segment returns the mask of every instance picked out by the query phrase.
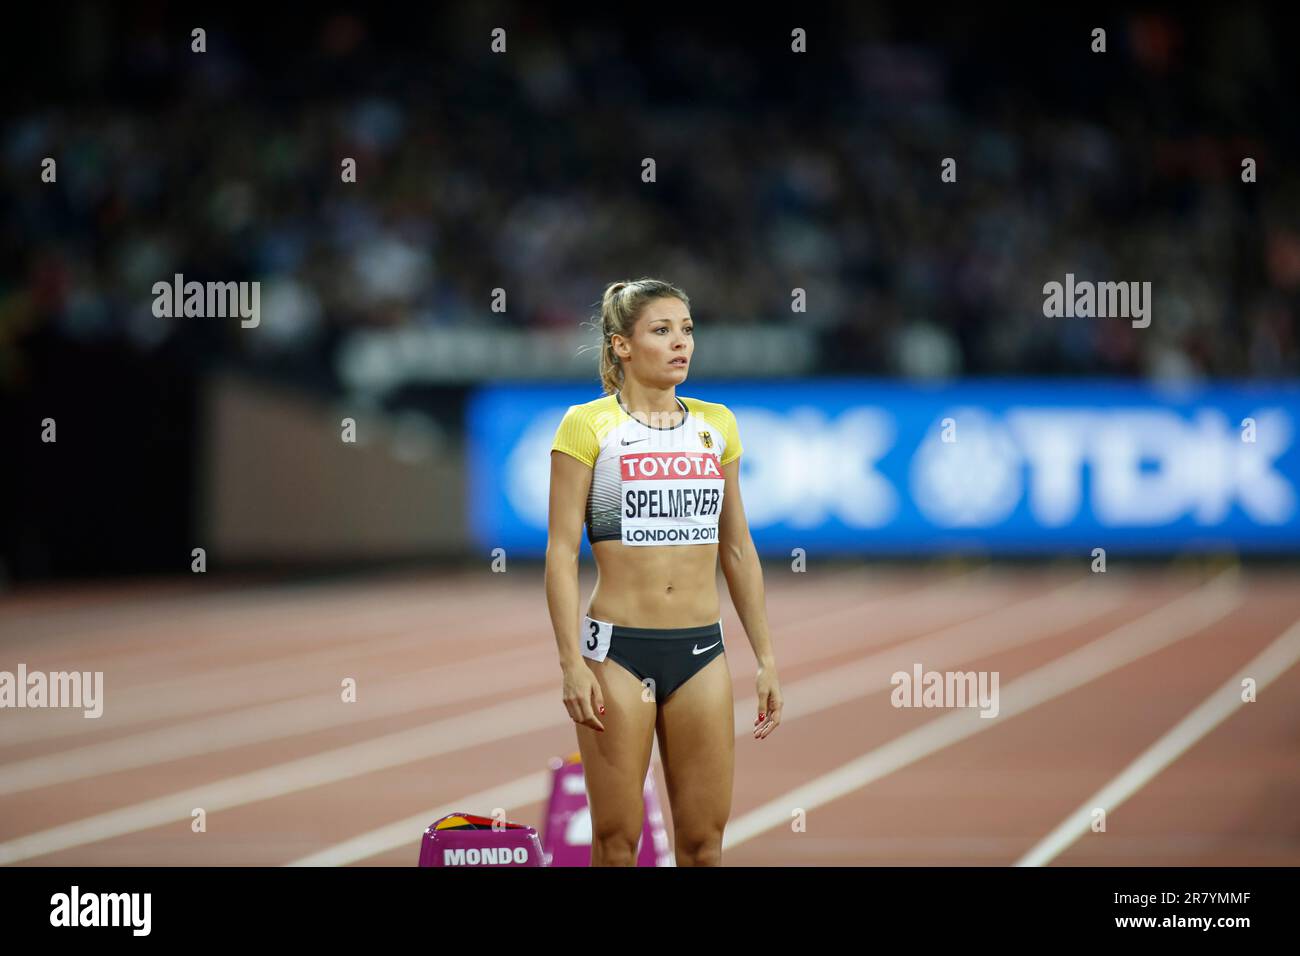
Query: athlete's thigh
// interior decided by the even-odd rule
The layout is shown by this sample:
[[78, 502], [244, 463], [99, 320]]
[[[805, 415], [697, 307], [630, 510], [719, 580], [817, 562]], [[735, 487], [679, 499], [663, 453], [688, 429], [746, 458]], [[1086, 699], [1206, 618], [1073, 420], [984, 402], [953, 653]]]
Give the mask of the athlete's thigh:
[[606, 730], [602, 732], [575, 723], [595, 834], [616, 832], [624, 825], [639, 832], [643, 802], [642, 792], [653, 745], [656, 709], [654, 700], [644, 700], [642, 681], [618, 663], [608, 659], [602, 662], [584, 661], [596, 676], [603, 694], [605, 713], [596, 715]]
[[732, 681], [725, 654], [720, 654], [682, 685], [659, 707], [657, 726], [660, 751], [675, 830], [679, 833], [693, 824], [704, 828], [723, 827], [730, 814], [733, 781], [735, 732]]

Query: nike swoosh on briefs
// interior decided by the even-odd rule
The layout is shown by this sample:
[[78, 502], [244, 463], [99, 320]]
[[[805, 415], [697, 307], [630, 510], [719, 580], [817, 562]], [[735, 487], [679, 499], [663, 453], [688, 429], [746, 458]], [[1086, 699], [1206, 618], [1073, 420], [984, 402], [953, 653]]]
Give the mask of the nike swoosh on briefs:
[[705, 652], [713, 647], [717, 646], [721, 642], [719, 641], [705, 648], [701, 649], [696, 645], [693, 649], [693, 654], [696, 655]]

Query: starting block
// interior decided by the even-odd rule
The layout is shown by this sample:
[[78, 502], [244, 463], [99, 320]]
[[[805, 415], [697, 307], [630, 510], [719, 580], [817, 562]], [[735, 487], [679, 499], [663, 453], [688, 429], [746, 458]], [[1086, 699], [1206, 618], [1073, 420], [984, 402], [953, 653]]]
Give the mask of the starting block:
[[[574, 752], [564, 759], [552, 758], [548, 763], [553, 773], [552, 786], [543, 832], [542, 845], [547, 866], [590, 866], [592, 825], [580, 753]], [[643, 828], [638, 847], [637, 866], [673, 866], [673, 862], [651, 768], [648, 772], [643, 788], [644, 814]]]
[[542, 866], [546, 864], [535, 828], [514, 822], [495, 823], [493, 818], [458, 812], [442, 817], [424, 831], [418, 865], [438, 867], [451, 866], [471, 867]]

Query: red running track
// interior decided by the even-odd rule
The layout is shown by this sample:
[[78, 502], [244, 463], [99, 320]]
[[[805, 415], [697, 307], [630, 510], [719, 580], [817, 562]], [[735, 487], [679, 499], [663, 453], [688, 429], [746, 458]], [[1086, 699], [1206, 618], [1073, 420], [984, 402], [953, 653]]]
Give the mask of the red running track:
[[[1298, 865], [1300, 853], [1300, 591], [1294, 569], [1270, 567], [1124, 567], [1092, 575], [1083, 561], [1024, 567], [941, 565], [903, 569], [861, 564], [795, 573], [777, 562], [765, 568], [769, 615], [787, 704], [783, 725], [762, 742], [752, 739], [755, 664], [719, 577], [737, 702], [736, 781], [724, 865], [1008, 865], [1019, 862], [1065, 865]], [[450, 809], [492, 812], [541, 827], [548, 757], [577, 749], [564, 707], [539, 567], [514, 565], [509, 573], [408, 574], [305, 585], [167, 582], [10, 592], [0, 603], [0, 671], [103, 671], [105, 712], [96, 720], [70, 709], [0, 709], [0, 862], [21, 865], [415, 865], [421, 827]], [[928, 670], [997, 674], [999, 713], [983, 719], [976, 708], [898, 708], [891, 703], [892, 673]], [[1104, 809], [1106, 830], [1053, 836], [1069, 819]], [[1230, 682], [1245, 668], [1271, 672], [1249, 703]], [[355, 680], [356, 702], [341, 700], [347, 679]], [[1105, 807], [1087, 803], [1112, 788]], [[584, 595], [595, 573], [584, 567]], [[1208, 706], [1218, 718], [1195, 721]]]

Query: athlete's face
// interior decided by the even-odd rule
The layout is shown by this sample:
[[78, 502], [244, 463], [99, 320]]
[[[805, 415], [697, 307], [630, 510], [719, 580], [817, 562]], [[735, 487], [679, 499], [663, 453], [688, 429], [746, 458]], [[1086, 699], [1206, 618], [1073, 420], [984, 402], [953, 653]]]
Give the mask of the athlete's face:
[[655, 387], [666, 387], [678, 384], [686, 379], [694, 346], [692, 321], [685, 303], [674, 297], [664, 297], [653, 300], [644, 307], [635, 324], [631, 338], [616, 337], [615, 350], [625, 362], [625, 371], [639, 380]]

